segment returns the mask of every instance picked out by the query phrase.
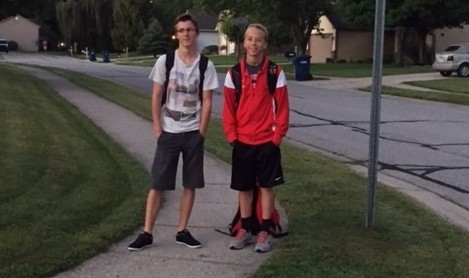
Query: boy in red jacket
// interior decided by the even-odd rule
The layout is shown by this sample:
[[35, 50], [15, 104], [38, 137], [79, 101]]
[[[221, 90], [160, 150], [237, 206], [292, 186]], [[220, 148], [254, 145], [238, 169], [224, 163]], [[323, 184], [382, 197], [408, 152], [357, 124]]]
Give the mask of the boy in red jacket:
[[230, 245], [230, 249], [241, 249], [255, 241], [251, 232], [251, 221], [253, 194], [253, 190], [256, 186], [260, 187], [262, 206], [262, 231], [258, 233], [255, 252], [267, 252], [271, 249], [272, 236], [268, 233], [271, 223], [271, 217], [274, 206], [275, 198], [273, 187], [284, 183], [281, 161], [280, 144], [288, 129], [289, 123], [289, 106], [287, 84], [284, 72], [277, 66], [277, 81], [274, 94], [270, 93], [268, 83], [269, 61], [264, 53], [268, 44], [268, 31], [265, 26], [255, 23], [248, 26], [244, 35], [244, 46], [246, 54], [240, 63], [241, 92], [236, 92], [232, 71], [227, 72], [224, 87], [223, 123], [225, 135], [228, 141], [233, 146], [231, 188], [239, 192], [239, 203], [241, 215], [241, 228]]

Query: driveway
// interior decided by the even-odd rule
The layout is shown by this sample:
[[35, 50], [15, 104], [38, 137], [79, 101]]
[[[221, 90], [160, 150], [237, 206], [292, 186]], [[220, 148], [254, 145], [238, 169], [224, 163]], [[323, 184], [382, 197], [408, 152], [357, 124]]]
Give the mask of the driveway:
[[[456, 105], [388, 96], [382, 95], [381, 112], [379, 161], [380, 172], [413, 184], [423, 189], [428, 190], [469, 210], [469, 107]], [[291, 107], [291, 121], [288, 139], [293, 143], [308, 149], [321, 152], [352, 164], [365, 165], [368, 159], [369, 130], [371, 100], [370, 93], [358, 91], [355, 88], [371, 85], [371, 77], [358, 79], [332, 79], [328, 81], [289, 82], [289, 88]], [[147, 77], [151, 69], [146, 68], [87, 62], [69, 58], [37, 54], [10, 53], [4, 56], [5, 61], [71, 69], [120, 83], [145, 93], [150, 93], [151, 84]], [[425, 80], [442, 78], [439, 73], [431, 73], [383, 77], [383, 85], [399, 86], [400, 82], [406, 80]], [[214, 114], [220, 117], [222, 100], [219, 91], [214, 98]], [[220, 83], [223, 84], [224, 74], [219, 74]]]

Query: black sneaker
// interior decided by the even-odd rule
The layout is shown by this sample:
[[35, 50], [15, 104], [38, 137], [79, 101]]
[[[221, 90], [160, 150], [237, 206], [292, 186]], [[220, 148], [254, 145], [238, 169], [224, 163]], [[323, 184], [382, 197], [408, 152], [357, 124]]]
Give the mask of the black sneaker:
[[128, 247], [128, 250], [133, 251], [138, 251], [150, 246], [151, 245], [153, 244], [153, 236], [150, 234], [145, 232], [140, 234], [139, 235], [135, 241], [131, 243]]
[[182, 231], [181, 231], [176, 234], [176, 243], [181, 244], [183, 244], [190, 248], [199, 248], [201, 247], [201, 243], [195, 239], [193, 237], [187, 229], [186, 229]]

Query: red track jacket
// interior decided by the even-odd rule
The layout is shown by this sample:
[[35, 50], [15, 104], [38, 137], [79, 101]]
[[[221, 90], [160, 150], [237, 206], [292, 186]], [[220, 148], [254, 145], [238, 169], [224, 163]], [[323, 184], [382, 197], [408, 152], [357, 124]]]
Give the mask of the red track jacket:
[[286, 134], [289, 124], [289, 105], [288, 94], [285, 75], [279, 66], [277, 71], [278, 77], [275, 94], [272, 96], [269, 91], [267, 81], [268, 59], [265, 59], [261, 70], [258, 75], [255, 83], [252, 82], [249, 74], [246, 69], [245, 59], [241, 59], [241, 65], [242, 91], [239, 101], [238, 108], [235, 110], [235, 87], [231, 77], [231, 70], [227, 73], [224, 86], [223, 125], [226, 138], [230, 143], [236, 140], [249, 145], [257, 145], [271, 141], [276, 145], [280, 145], [282, 139]]

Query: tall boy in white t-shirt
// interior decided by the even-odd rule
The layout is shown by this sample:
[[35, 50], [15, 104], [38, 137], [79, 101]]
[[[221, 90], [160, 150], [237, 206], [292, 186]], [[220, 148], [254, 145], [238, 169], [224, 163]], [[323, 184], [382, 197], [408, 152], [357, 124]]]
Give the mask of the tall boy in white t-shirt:
[[[187, 229], [188, 222], [195, 199], [195, 189], [204, 187], [203, 161], [204, 153], [203, 145], [210, 118], [213, 90], [218, 87], [218, 79], [213, 63], [208, 61], [203, 79], [200, 75], [199, 64], [202, 56], [196, 51], [196, 42], [199, 32], [198, 24], [195, 18], [190, 14], [186, 13], [177, 17], [174, 22], [175, 34], [179, 44], [178, 48], [174, 54], [174, 62], [169, 74], [166, 91], [165, 89], [166, 73], [166, 59], [171, 55], [163, 55], [157, 61], [149, 77], [153, 81], [152, 104], [153, 131], [158, 143], [152, 168], [150, 189], [147, 198], [144, 230], [127, 248], [132, 251], [140, 250], [151, 245], [153, 241], [152, 234], [161, 203], [161, 198], [163, 191], [175, 189], [175, 180], [180, 153], [183, 153], [183, 191], [180, 201], [179, 222], [176, 237], [176, 242], [191, 248], [201, 248], [201, 243], [194, 238]], [[202, 78], [203, 84], [199, 86]], [[198, 92], [202, 87], [202, 93]]]

